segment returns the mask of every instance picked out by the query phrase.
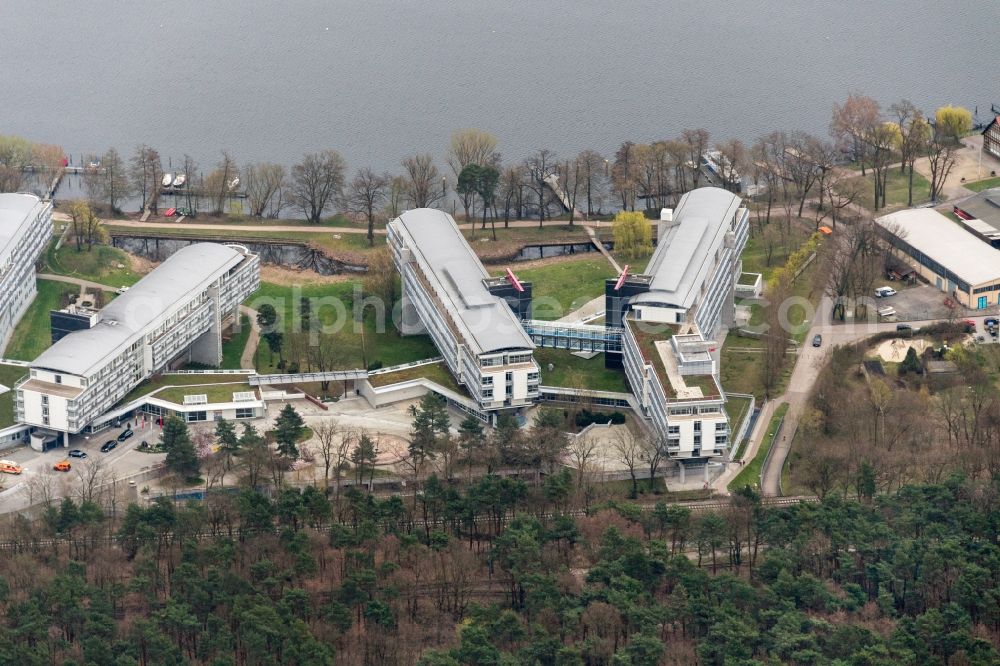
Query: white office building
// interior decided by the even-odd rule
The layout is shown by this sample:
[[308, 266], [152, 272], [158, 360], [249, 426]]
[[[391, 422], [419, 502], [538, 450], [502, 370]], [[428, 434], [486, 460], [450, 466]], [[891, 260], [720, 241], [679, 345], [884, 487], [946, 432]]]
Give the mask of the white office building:
[[5, 348], [16, 325], [32, 301], [36, 293], [35, 264], [52, 235], [52, 205], [34, 194], [0, 194], [0, 353]]
[[402, 277], [402, 298], [403, 304], [401, 328], [404, 333], [428, 333], [456, 379], [479, 405], [483, 416], [501, 410], [517, 410], [534, 402], [538, 398], [539, 368], [533, 356], [534, 345], [503, 298], [492, 294], [485, 283], [490, 277], [450, 215], [436, 209], [416, 209], [404, 213], [388, 224], [388, 239], [396, 265]]
[[65, 434], [99, 430], [107, 425], [101, 418], [143, 380], [180, 362], [195, 362], [218, 366], [222, 356], [221, 330], [238, 317], [238, 306], [259, 287], [259, 258], [241, 246], [201, 243], [180, 249], [124, 294], [102, 309], [93, 327], [66, 335], [31, 363], [29, 376], [17, 384], [16, 410], [18, 422]]
[[[617, 324], [619, 319], [623, 329], [622, 358], [627, 378], [643, 410], [666, 447], [667, 456], [677, 459], [703, 459], [723, 454], [729, 448], [729, 424], [725, 409], [725, 396], [718, 379], [716, 335], [733, 323], [735, 312], [735, 285], [741, 273], [740, 254], [746, 243], [749, 230], [749, 216], [739, 197], [721, 188], [699, 188], [684, 195], [675, 211], [666, 211], [660, 224], [658, 245], [644, 273], [621, 280], [617, 291], [623, 295], [618, 313], [609, 312], [608, 321]], [[608, 304], [616, 302], [615, 293], [609, 293]]]

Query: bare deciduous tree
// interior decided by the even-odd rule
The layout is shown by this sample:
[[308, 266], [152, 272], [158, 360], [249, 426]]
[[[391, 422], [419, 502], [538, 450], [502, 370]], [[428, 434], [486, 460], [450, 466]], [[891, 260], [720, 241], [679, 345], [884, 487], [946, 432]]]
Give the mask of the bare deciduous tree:
[[245, 165], [242, 176], [244, 188], [250, 207], [249, 214], [254, 217], [277, 217], [282, 207], [287, 204], [282, 195], [284, 190], [287, 186], [287, 172], [285, 166], [279, 164], [263, 162]]
[[376, 213], [385, 197], [391, 178], [388, 173], [377, 174], [369, 168], [364, 168], [359, 171], [349, 185], [348, 196], [348, 202], [350, 209], [354, 212], [365, 215], [367, 223], [367, 236], [370, 246], [374, 246], [374, 228]]
[[403, 158], [402, 165], [406, 172], [406, 193], [411, 205], [415, 208], [422, 208], [430, 206], [439, 200], [443, 199], [446, 194], [446, 181], [440, 175], [431, 155], [425, 153]]
[[319, 224], [324, 213], [330, 210], [339, 200], [343, 192], [346, 165], [342, 157], [336, 151], [326, 150], [319, 153], [305, 155], [302, 162], [293, 167], [291, 173], [291, 193], [293, 202], [303, 213], [308, 221]]

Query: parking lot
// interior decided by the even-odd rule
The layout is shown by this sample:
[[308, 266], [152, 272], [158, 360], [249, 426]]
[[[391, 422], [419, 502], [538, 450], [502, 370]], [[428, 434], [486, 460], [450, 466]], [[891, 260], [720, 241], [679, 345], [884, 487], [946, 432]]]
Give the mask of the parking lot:
[[[875, 308], [892, 307], [896, 312], [895, 319], [889, 318], [882, 321], [918, 321], [956, 317], [960, 319], [980, 317], [997, 314], [997, 308], [992, 308], [989, 312], [981, 310], [970, 310], [956, 304], [953, 314], [945, 304], [948, 295], [930, 285], [921, 284], [899, 290], [895, 295], [883, 298], [873, 298], [873, 304]], [[896, 284], [890, 283], [886, 285], [899, 289]]]

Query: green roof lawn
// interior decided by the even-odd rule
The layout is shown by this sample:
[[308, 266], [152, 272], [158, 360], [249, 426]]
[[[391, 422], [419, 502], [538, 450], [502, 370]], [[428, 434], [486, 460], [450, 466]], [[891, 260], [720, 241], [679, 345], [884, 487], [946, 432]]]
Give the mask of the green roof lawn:
[[[177, 375], [157, 375], [142, 383], [131, 391], [122, 401], [127, 402], [169, 386], [188, 386], [225, 383], [234, 386], [246, 386], [246, 375], [240, 374], [181, 374]], [[242, 388], [232, 388], [232, 391], [249, 390]]]
[[[510, 266], [520, 280], [532, 283], [532, 294], [533, 300], [532, 317], [541, 320], [552, 320], [557, 319], [571, 312], [604, 293], [605, 280], [616, 276], [613, 266], [600, 254], [595, 252], [590, 254], [573, 256], [541, 266], [519, 269], [515, 266]], [[494, 274], [500, 276], [505, 273], [501, 270], [493, 270]]]
[[[591, 359], [585, 359], [574, 355], [567, 350], [544, 348], [537, 348], [533, 354], [540, 367], [540, 385], [617, 392], [630, 392], [623, 370], [604, 368], [604, 354], [599, 354]], [[549, 363], [553, 366], [552, 371], [547, 370]]]
[[180, 405], [184, 405], [184, 397], [190, 395], [206, 395], [209, 403], [226, 403], [233, 402], [233, 394], [237, 392], [254, 392], [254, 387], [246, 383], [238, 383], [236, 384], [195, 385], [190, 386], [166, 388], [157, 392], [153, 397]]
[[368, 380], [373, 387], [379, 387], [419, 378], [425, 378], [451, 390], [461, 393], [466, 393], [457, 383], [443, 361], [403, 369], [393, 372], [370, 375]]

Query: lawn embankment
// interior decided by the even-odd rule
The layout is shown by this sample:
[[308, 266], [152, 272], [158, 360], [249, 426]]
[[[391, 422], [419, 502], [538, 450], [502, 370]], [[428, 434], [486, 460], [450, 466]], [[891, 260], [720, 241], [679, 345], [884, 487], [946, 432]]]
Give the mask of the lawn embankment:
[[57, 250], [53, 241], [44, 255], [45, 265], [42, 272], [46, 272], [79, 278], [116, 288], [123, 286], [131, 286], [140, 280], [142, 276], [132, 270], [129, 255], [123, 251], [106, 245], [95, 245], [89, 251], [85, 245], [79, 252], [74, 243], [67, 243]]
[[[14, 399], [17, 392], [10, 390], [0, 394], [0, 429], [15, 425], [15, 416]], [[15, 383], [27, 374], [27, 368], [19, 366], [7, 365], [0, 364], [0, 384], [9, 389], [13, 389]]]
[[65, 306], [70, 295], [79, 294], [81, 288], [72, 284], [39, 279], [37, 282], [38, 292], [16, 327], [3, 354], [4, 358], [26, 361], [32, 361], [51, 345], [50, 311]]
[[772, 416], [762, 442], [755, 456], [728, 485], [728, 490], [737, 490], [746, 486], [759, 489], [761, 470], [776, 437], [778, 427], [785, 415], [789, 407], [788, 403], [782, 403], [777, 408]]
[[241, 357], [251, 333], [251, 323], [250, 319], [247, 315], [241, 314], [239, 331], [233, 330], [231, 338], [223, 343], [223, 359], [220, 367], [223, 369], [241, 369]]

